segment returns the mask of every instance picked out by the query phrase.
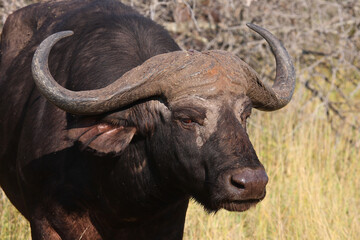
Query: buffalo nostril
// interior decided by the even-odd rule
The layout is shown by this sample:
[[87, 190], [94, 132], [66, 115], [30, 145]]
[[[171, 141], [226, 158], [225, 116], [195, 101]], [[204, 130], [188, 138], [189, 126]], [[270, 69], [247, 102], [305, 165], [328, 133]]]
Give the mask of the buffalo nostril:
[[250, 198], [259, 198], [264, 195], [265, 191], [265, 188], [268, 181], [268, 177], [264, 169], [262, 168], [252, 169], [248, 168], [244, 168], [233, 173], [230, 178], [230, 183], [234, 191], [239, 191], [239, 189], [242, 193], [241, 194]]
[[231, 184], [237, 188], [240, 189], [245, 189], [245, 183], [246, 183], [245, 179], [240, 177], [240, 178], [232, 176], [231, 179]]

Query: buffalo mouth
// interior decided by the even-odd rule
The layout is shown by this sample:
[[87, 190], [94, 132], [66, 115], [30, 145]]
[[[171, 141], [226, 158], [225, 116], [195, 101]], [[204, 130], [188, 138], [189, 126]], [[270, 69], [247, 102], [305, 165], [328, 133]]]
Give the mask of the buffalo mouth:
[[258, 203], [260, 202], [265, 198], [266, 192], [264, 192], [264, 194], [259, 198], [250, 199], [246, 199], [240, 200], [242, 199], [230, 200], [223, 200], [215, 204], [211, 204], [212, 206], [210, 209], [215, 212], [221, 209], [224, 209], [228, 211], [237, 212], [243, 212], [253, 207]]
[[228, 202], [223, 202], [218, 205], [219, 210], [221, 208], [222, 208], [228, 211], [241, 212], [245, 211], [254, 206], [262, 200], [263, 199], [252, 199], [248, 200], [240, 200]]

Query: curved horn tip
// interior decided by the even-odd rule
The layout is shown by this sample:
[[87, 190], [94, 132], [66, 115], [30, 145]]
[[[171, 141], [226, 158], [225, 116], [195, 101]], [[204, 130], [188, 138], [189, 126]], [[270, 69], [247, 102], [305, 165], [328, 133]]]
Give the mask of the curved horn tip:
[[64, 31], [63, 31], [55, 33], [56, 34], [60, 35], [65, 37], [73, 35], [75, 33], [71, 30], [66, 30]]
[[62, 31], [54, 33], [49, 36], [44, 40], [41, 43], [39, 47], [41, 48], [45, 45], [46, 46], [51, 47], [57, 42], [62, 39], [72, 35], [74, 34], [74, 32], [70, 30], [65, 30], [67, 31]]
[[63, 38], [65, 38], [74, 34], [74, 32], [70, 30], [65, 30], [67, 31], [63, 31], [52, 34], [50, 37], [52, 37], [56, 39], [60, 39], [59, 40]]
[[[245, 24], [251, 29], [256, 32], [260, 35], [267, 41], [276, 60], [276, 77], [273, 86], [269, 88], [265, 86], [263, 87], [263, 91], [270, 93], [272, 97], [261, 100], [257, 99], [264, 105], [259, 105], [258, 109], [264, 110], [271, 111], [279, 109], [283, 107], [290, 101], [294, 91], [295, 85], [295, 70], [290, 56], [285, 48], [282, 44], [280, 40], [275, 37], [272, 33], [265, 29], [256, 25], [251, 23]], [[269, 106], [269, 102], [273, 102], [272, 106]]]
[[272, 35], [269, 31], [264, 28], [252, 23], [246, 23], [247, 28], [248, 27], [259, 34], [264, 37], [264, 34], [270, 34], [272, 37]]
[[50, 49], [59, 41], [64, 38], [65, 38], [74, 34], [74, 32], [70, 30], [66, 30], [68, 31], [63, 31], [54, 33], [49, 36], [44, 40], [43, 40], [37, 48], [34, 55], [33, 62], [38, 60], [38, 55], [42, 55], [41, 52], [45, 52], [47, 53], [43, 55], [45, 56], [48, 55], [50, 53]]
[[31, 68], [34, 81], [38, 88], [41, 93], [51, 102], [58, 98], [55, 93], [57, 90], [57, 93], [62, 92], [62, 88], [53, 78], [50, 73], [48, 66], [48, 58], [52, 47], [60, 40], [66, 37], [73, 35], [75, 33], [72, 31], [62, 31], [50, 35], [44, 40], [40, 44], [37, 48], [33, 56]]
[[247, 24], [245, 25], [251, 29], [253, 29], [258, 27], [260, 27], [252, 23], [246, 23]]

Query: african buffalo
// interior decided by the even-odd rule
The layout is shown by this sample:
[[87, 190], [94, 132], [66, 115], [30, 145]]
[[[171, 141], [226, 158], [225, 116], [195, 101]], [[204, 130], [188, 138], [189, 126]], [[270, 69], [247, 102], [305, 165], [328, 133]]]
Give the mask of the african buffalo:
[[268, 41], [276, 60], [276, 78], [272, 87], [263, 84], [254, 70], [233, 54], [223, 51], [182, 51], [166, 30], [149, 19], [142, 16], [133, 9], [114, 0], [75, 0], [38, 3], [19, 10], [8, 17], [1, 36], [0, 98], [0, 184], [10, 200], [29, 221], [33, 239], [181, 239], [189, 198], [194, 198], [210, 213], [223, 208], [230, 211], [244, 211], [264, 199], [268, 177], [254, 150], [246, 132], [246, 121], [253, 107], [267, 112], [280, 109], [291, 100], [295, 84], [294, 67], [286, 50], [270, 32], [252, 24], [247, 25]]

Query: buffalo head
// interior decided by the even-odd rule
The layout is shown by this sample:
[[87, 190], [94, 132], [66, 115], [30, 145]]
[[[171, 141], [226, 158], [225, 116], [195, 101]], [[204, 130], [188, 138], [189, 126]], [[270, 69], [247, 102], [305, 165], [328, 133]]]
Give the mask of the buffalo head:
[[[142, 134], [146, 141], [145, 149], [148, 159], [152, 159], [152, 171], [156, 171], [157, 177], [178, 191], [195, 198], [211, 212], [223, 208], [232, 211], [244, 211], [264, 198], [268, 179], [264, 168], [258, 159], [246, 132], [246, 121], [253, 107], [265, 111], [272, 111], [284, 107], [291, 99], [295, 84], [295, 74], [293, 65], [287, 52], [278, 40], [266, 30], [252, 24], [247, 25], [263, 36], [270, 46], [276, 59], [276, 78], [272, 87], [268, 87], [260, 81], [258, 76], [252, 68], [231, 53], [220, 51], [208, 51], [204, 52], [188, 51], [172, 52], [155, 56], [125, 74], [105, 88], [93, 90], [74, 92], [62, 87], [54, 80], [49, 71], [47, 61], [52, 46], [61, 39], [72, 34], [72, 32], [60, 32], [52, 35], [43, 41], [35, 53], [32, 66], [34, 79], [41, 93], [53, 104], [69, 113], [77, 115], [96, 115], [105, 114], [108, 121], [97, 127], [97, 138], [87, 142], [94, 149], [107, 153], [116, 152], [120, 154], [130, 145], [134, 136]], [[131, 116], [129, 110], [138, 104], [146, 104], [147, 113], [157, 120], [150, 133], [143, 134], [137, 125], [129, 120]], [[126, 119], [121, 124], [116, 123], [117, 118]], [[86, 139], [88, 132], [80, 137]], [[147, 124], [145, 117], [142, 124]]]

